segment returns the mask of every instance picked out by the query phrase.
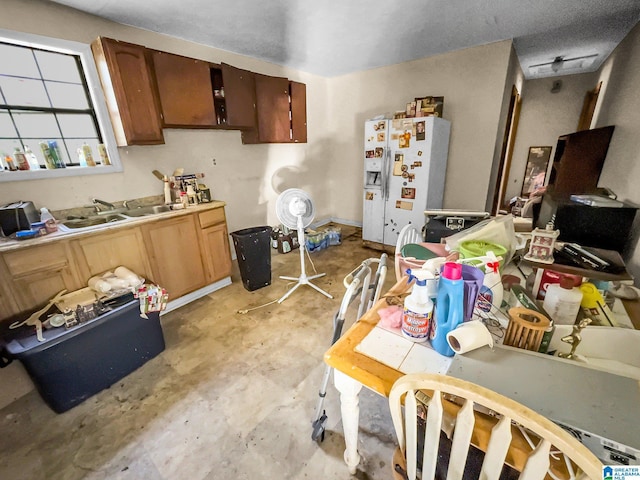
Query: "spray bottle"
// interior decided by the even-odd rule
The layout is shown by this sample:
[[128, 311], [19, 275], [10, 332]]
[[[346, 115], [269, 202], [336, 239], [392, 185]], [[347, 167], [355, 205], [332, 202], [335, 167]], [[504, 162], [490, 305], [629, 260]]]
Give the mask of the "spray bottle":
[[412, 290], [411, 294], [404, 300], [404, 304], [401, 329], [403, 336], [415, 342], [425, 342], [429, 337], [429, 331], [432, 323], [433, 303], [429, 296], [429, 290], [427, 283], [435, 280], [433, 274], [426, 270], [418, 269], [413, 272], [410, 269], [406, 271], [409, 275], [409, 282], [415, 279], [415, 283]]
[[485, 265], [485, 274], [483, 284], [480, 290], [476, 304], [476, 308], [486, 313], [498, 311], [502, 303], [504, 292], [500, 273], [499, 272], [499, 264], [500, 258], [496, 257], [493, 251], [488, 251], [486, 256], [483, 260]]
[[452, 262], [448, 262], [444, 264], [439, 281], [435, 315], [435, 321], [432, 322], [432, 328], [430, 333], [431, 343], [432, 347], [439, 353], [446, 356], [453, 356], [455, 352], [452, 350], [447, 341], [447, 334], [463, 322], [464, 306], [464, 282], [462, 278], [462, 265]]

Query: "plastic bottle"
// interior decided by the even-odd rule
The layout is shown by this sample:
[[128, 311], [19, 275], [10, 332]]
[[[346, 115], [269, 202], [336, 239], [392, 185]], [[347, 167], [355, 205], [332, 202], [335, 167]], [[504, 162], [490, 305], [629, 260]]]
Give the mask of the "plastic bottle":
[[79, 164], [82, 167], [86, 167], [88, 166], [86, 162], [86, 161], [82, 147], [77, 148], [77, 152]]
[[12, 171], [16, 171], [18, 169], [17, 168], [13, 159], [10, 155], [6, 154], [4, 154], [4, 161], [8, 170]]
[[413, 272], [407, 269], [409, 276], [409, 281], [416, 280], [411, 293], [404, 301], [402, 321], [401, 329], [403, 336], [415, 342], [424, 342], [429, 338], [429, 334], [432, 322], [433, 308], [433, 303], [429, 296], [429, 288], [427, 284], [435, 280], [434, 275], [427, 270], [418, 269]]
[[51, 213], [50, 213], [46, 207], [41, 208], [40, 220], [45, 223], [45, 227], [48, 233], [52, 233], [58, 230], [57, 224], [55, 219]]
[[573, 286], [573, 280], [568, 277], [562, 276], [560, 280], [560, 284], [551, 284], [547, 289], [543, 304], [543, 308], [551, 317], [555, 325], [573, 325], [576, 321], [583, 295], [579, 288]]
[[97, 166], [93, 158], [93, 156], [91, 148], [88, 144], [84, 143], [82, 147], [83, 152], [87, 166], [93, 167]]
[[191, 206], [197, 204], [197, 200], [195, 191], [192, 185], [188, 185], [187, 188], [187, 192], [188, 202]]
[[30, 148], [26, 145], [24, 146], [25, 150], [25, 155], [30, 165], [31, 169], [35, 170], [39, 170], [40, 169], [40, 165], [38, 160], [36, 156]]
[[170, 205], [172, 202], [172, 198], [170, 184], [168, 177], [166, 175], [163, 177], [164, 187], [164, 198], [165, 204]]
[[590, 282], [587, 282], [580, 285], [579, 289], [583, 295], [581, 302], [581, 307], [585, 315], [589, 316], [593, 321], [592, 325], [611, 326], [618, 326], [613, 313], [610, 308], [606, 303], [604, 298], [594, 283]]
[[66, 165], [62, 157], [61, 152], [58, 146], [57, 141], [53, 140], [48, 142], [49, 151], [57, 168], [66, 168]]
[[47, 169], [53, 169], [57, 168], [56, 162], [55, 161], [51, 153], [49, 146], [44, 142], [40, 142], [40, 146], [45, 160], [45, 164]]
[[485, 261], [485, 274], [482, 287], [481, 287], [476, 304], [476, 308], [486, 313], [495, 312], [499, 309], [502, 303], [504, 292], [500, 273], [499, 272], [499, 261], [493, 252], [489, 251], [487, 254], [487, 261]]
[[14, 153], [14, 157], [17, 164], [18, 169], [21, 170], [30, 170], [30, 165], [27, 159], [25, 154], [19, 149], [21, 148], [16, 147]]
[[452, 350], [447, 341], [447, 334], [463, 322], [464, 286], [464, 282], [462, 278], [462, 265], [450, 262], [444, 264], [439, 281], [435, 313], [435, 319], [432, 323], [432, 327], [430, 335], [432, 347], [439, 353], [446, 356], [453, 356], [455, 352]]
[[111, 161], [110, 161], [106, 147], [104, 144], [98, 144], [98, 149], [101, 160], [102, 165], [108, 166], [111, 165]]

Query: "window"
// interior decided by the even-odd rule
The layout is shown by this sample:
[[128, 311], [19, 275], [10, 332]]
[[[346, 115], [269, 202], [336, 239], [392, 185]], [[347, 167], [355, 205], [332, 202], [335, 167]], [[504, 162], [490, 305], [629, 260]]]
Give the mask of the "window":
[[[0, 29], [0, 153], [5, 164], [5, 155], [11, 156], [14, 164], [18, 166], [14, 154], [16, 148], [23, 152], [28, 148], [34, 153], [38, 164], [33, 159], [28, 170], [0, 170], [0, 181], [21, 180], [122, 171], [114, 137], [90, 48], [85, 44], [15, 32]], [[101, 153], [106, 153], [108, 161], [104, 160]]]

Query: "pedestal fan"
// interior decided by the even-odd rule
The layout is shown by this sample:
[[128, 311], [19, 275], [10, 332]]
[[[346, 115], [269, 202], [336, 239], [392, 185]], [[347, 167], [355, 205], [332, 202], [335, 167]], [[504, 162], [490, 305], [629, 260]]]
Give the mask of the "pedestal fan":
[[304, 229], [312, 222], [315, 213], [313, 203], [309, 195], [301, 189], [288, 189], [281, 193], [276, 202], [276, 213], [278, 218], [282, 224], [289, 228], [297, 230], [300, 255], [301, 272], [299, 277], [280, 276], [281, 279], [290, 280], [297, 280], [296, 285], [287, 292], [277, 303], [281, 303], [293, 293], [296, 289], [302, 285], [308, 285], [329, 298], [333, 298], [331, 295], [310, 282], [310, 280], [324, 276], [325, 273], [317, 274], [309, 277], [306, 275], [305, 262], [305, 257], [306, 245], [304, 233]]

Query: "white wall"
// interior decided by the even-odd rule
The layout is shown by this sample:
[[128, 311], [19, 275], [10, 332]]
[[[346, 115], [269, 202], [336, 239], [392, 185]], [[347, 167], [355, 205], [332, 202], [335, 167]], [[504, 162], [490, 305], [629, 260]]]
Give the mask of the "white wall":
[[[524, 82], [522, 93], [522, 102], [520, 119], [506, 191], [505, 199], [508, 200], [520, 194], [523, 182], [529, 147], [534, 146], [552, 146], [551, 161], [555, 152], [555, 147], [559, 136], [576, 131], [586, 92], [593, 89], [598, 84], [598, 73], [589, 73], [577, 75], [530, 80]], [[562, 86], [559, 92], [551, 94], [552, 83], [557, 80], [562, 80]]]
[[[621, 200], [640, 206], [640, 95], [637, 90], [640, 83], [640, 25], [639, 23], [619, 45], [601, 69], [601, 78], [605, 91], [601, 105], [597, 110], [598, 116], [595, 120], [595, 127], [615, 125], [615, 129], [604, 166], [599, 185], [611, 188]], [[636, 278], [640, 278], [640, 248], [637, 243], [640, 236], [640, 215], [636, 215], [629, 251], [625, 255], [628, 267]]]
[[[497, 130], [498, 133], [495, 139], [493, 159], [484, 210], [491, 213], [493, 208], [495, 191], [503, 186], [505, 181], [503, 177], [506, 165], [506, 154], [505, 157], [505, 163], [501, 167], [500, 162], [502, 154], [503, 144], [510, 113], [510, 105], [514, 86], [520, 95], [523, 89], [524, 75], [520, 66], [515, 50], [512, 45], [509, 59], [508, 69], [505, 73], [504, 91], [503, 92], [500, 117], [500, 121]], [[511, 134], [507, 148], [508, 152], [509, 145], [515, 140], [513, 133], [513, 121], [510, 125]], [[505, 198], [504, 191], [501, 198]], [[498, 202], [503, 203], [499, 197]], [[501, 208], [500, 204], [497, 208]]]
[[33, 200], [37, 207], [46, 206], [54, 210], [89, 204], [92, 197], [113, 201], [162, 194], [162, 184], [150, 172], [155, 169], [167, 174], [182, 166], [186, 172], [205, 172], [205, 184], [211, 188], [214, 198], [227, 201], [227, 217], [230, 231], [250, 226], [278, 223], [275, 213], [275, 200], [282, 189], [296, 187], [308, 189], [316, 201], [317, 218], [331, 217], [332, 213], [331, 194], [318, 179], [322, 179], [331, 158], [332, 140], [327, 134], [327, 93], [328, 83], [326, 79], [174, 38], [118, 24], [59, 5], [38, 0], [2, 0], [0, 7], [0, 28], [89, 43], [99, 36], [111, 37], [157, 49], [218, 63], [223, 62], [260, 73], [287, 77], [307, 84], [307, 113], [309, 144], [242, 145], [239, 131], [165, 129], [165, 145], [118, 148], [124, 167], [124, 173], [4, 183], [0, 185], [0, 204], [21, 199]]
[[483, 207], [488, 187], [508, 63], [511, 50], [511, 41], [504, 41], [414, 61], [333, 78], [330, 83], [330, 103], [331, 135], [335, 146], [334, 157], [327, 180], [329, 189], [336, 193], [334, 210], [339, 218], [360, 218], [362, 214], [362, 179], [364, 162], [363, 151], [364, 139], [363, 122], [377, 115], [404, 109], [405, 104], [418, 96], [444, 96], [444, 118], [452, 122], [451, 137], [443, 207], [476, 210]]

